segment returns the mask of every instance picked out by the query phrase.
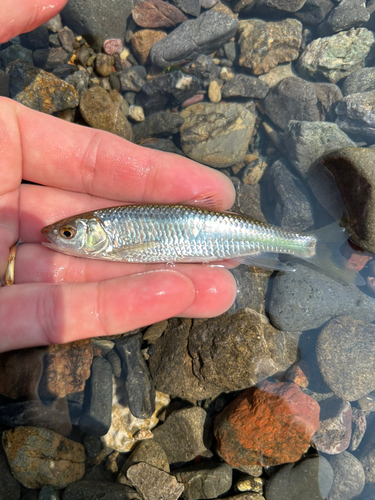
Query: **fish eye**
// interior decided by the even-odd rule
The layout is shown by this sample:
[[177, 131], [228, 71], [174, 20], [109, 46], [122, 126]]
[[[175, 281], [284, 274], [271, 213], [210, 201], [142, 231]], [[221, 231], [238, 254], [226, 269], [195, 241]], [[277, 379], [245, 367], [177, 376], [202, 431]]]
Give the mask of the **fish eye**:
[[67, 225], [69, 226], [64, 226], [59, 229], [59, 235], [66, 239], [70, 239], [73, 238], [76, 233], [76, 228], [73, 226]]

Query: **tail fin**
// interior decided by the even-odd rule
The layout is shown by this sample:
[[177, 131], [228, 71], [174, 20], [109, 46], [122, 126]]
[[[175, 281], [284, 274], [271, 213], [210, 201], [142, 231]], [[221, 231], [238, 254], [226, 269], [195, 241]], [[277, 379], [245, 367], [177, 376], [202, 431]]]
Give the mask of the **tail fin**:
[[339, 251], [339, 247], [343, 242], [348, 240], [349, 236], [340, 224], [340, 220], [325, 227], [312, 232], [313, 236], [317, 238], [316, 249], [316, 254], [307, 260], [322, 269], [325, 273], [341, 283], [361, 286], [365, 285], [365, 281], [359, 273], [355, 269], [351, 268], [347, 260], [343, 257]]

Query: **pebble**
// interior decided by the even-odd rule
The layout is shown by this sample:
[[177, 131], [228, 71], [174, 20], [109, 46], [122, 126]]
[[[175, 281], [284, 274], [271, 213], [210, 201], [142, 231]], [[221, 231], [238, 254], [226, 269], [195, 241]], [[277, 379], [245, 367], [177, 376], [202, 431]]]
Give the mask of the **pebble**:
[[339, 316], [328, 323], [319, 334], [316, 347], [316, 354], [320, 370], [326, 383], [337, 396], [349, 401], [354, 401], [366, 395], [375, 389], [375, 326], [349, 316]]
[[199, 0], [199, 2], [202, 8], [206, 9], [210, 9], [216, 5], [220, 0]]
[[349, 314], [354, 318], [370, 322], [375, 321], [375, 303], [374, 299], [364, 294], [355, 287], [343, 285], [322, 273], [296, 262], [294, 266], [295, 272], [277, 274], [273, 281], [269, 310], [271, 323], [276, 327], [282, 330], [296, 331], [306, 329], [306, 324], [311, 329], [317, 328], [336, 316], [343, 314]]
[[351, 451], [355, 451], [358, 447], [361, 442], [364, 435], [367, 427], [367, 423], [365, 413], [360, 409], [352, 406], [352, 430], [351, 441], [348, 449]]
[[228, 493], [232, 485], [232, 468], [228, 465], [224, 463], [207, 463], [209, 464], [200, 463], [172, 472], [179, 483], [183, 484], [184, 488], [183, 498], [186, 500], [213, 499]]
[[366, 57], [373, 46], [375, 41], [373, 33], [365, 28], [360, 28], [338, 33], [329, 37], [319, 38], [313, 41], [305, 48], [298, 61], [297, 66], [298, 73], [303, 77], [310, 78], [318, 78], [323, 76], [333, 83], [335, 83], [364, 66]]
[[154, 45], [151, 50], [150, 55], [152, 63], [160, 68], [164, 68], [190, 60], [201, 54], [209, 54], [215, 51], [222, 45], [230, 40], [235, 34], [237, 30], [238, 24], [237, 20], [225, 14], [213, 11], [209, 11], [200, 15], [197, 19], [193, 19], [186, 21], [174, 30], [166, 37], [161, 40]]
[[238, 43], [240, 47], [239, 65], [249, 69], [256, 75], [266, 73], [280, 63], [296, 60], [299, 54], [299, 50], [302, 40], [302, 25], [297, 19], [288, 19], [278, 22], [266, 22], [259, 19], [254, 19], [241, 22], [238, 30], [240, 35]]
[[83, 438], [83, 442], [86, 452], [87, 456], [90, 458], [95, 458], [98, 456], [102, 449], [102, 444], [100, 438], [96, 436], [95, 436], [88, 435]]
[[370, 19], [370, 15], [366, 8], [366, 2], [363, 0], [342, 0], [334, 9], [333, 7], [326, 19], [319, 25], [318, 30], [319, 36], [324, 37], [332, 34], [338, 32], [354, 28], [360, 27]]
[[361, 494], [365, 485], [365, 476], [363, 468], [359, 460], [350, 453], [344, 450], [343, 452], [327, 458], [333, 470], [333, 483], [327, 500], [350, 500]]
[[133, 126], [134, 140], [137, 144], [148, 138], [153, 137], [173, 135], [178, 133], [185, 120], [178, 114], [170, 113], [163, 111], [153, 113], [147, 116], [144, 121]]
[[146, 72], [144, 72], [137, 70], [137, 67], [128, 69], [125, 69], [119, 73], [119, 77], [121, 86], [121, 91], [123, 92], [130, 91], [139, 92], [146, 83], [145, 76], [146, 78]]
[[199, 0], [173, 0], [173, 4], [186, 14], [196, 17], [198, 17], [200, 13], [201, 7]]
[[280, 16], [280, 11], [285, 12], [295, 12], [302, 8], [305, 3], [305, 0], [258, 0], [256, 4], [256, 8], [260, 10], [258, 11], [269, 13], [275, 10]]
[[98, 498], [107, 500], [144, 500], [135, 490], [125, 485], [112, 483], [108, 481], [101, 481], [96, 478], [94, 481], [90, 480], [83, 480], [70, 484], [64, 491], [63, 496], [63, 500], [76, 500], [80, 499], [89, 500], [98, 500]]
[[323, 21], [326, 16], [335, 5], [331, 0], [306, 0], [302, 8], [297, 11], [294, 15], [303, 23], [307, 25], [316, 25]]
[[136, 122], [143, 122], [145, 119], [145, 117], [143, 109], [141, 106], [130, 106], [129, 109], [129, 118]]
[[176, 478], [165, 472], [144, 462], [139, 463], [131, 466], [127, 472], [127, 477], [142, 496], [143, 500], [155, 500], [156, 498], [166, 500], [177, 500], [184, 490], [184, 486], [176, 480]]
[[262, 315], [266, 315], [265, 307], [266, 303], [266, 296], [272, 271], [252, 266], [239, 266], [231, 271], [236, 281], [238, 293], [235, 302], [229, 311], [229, 314], [247, 307]]
[[174, 27], [188, 19], [178, 8], [173, 5], [161, 0], [145, 0], [136, 4], [132, 11], [132, 16], [136, 24], [144, 28], [169, 28]]
[[200, 103], [188, 107], [179, 114], [186, 120], [180, 130], [182, 151], [190, 158], [216, 168], [225, 168], [243, 160], [252, 134], [255, 122], [255, 116], [238, 103], [222, 103], [218, 104], [208, 103]]
[[121, 376], [122, 371], [121, 360], [117, 353], [112, 349], [109, 353], [105, 356], [108, 362], [110, 363], [113, 375], [118, 378], [122, 377]]
[[45, 350], [33, 349], [18, 351], [12, 351], [0, 354], [0, 394], [5, 396], [14, 400], [26, 397], [35, 397], [38, 392], [39, 383], [43, 370], [43, 359], [45, 354]]
[[[65, 50], [69, 54], [73, 52], [73, 50], [79, 48], [79, 42], [76, 41], [76, 38], [72, 30], [71, 30], [67, 27], [65, 27], [57, 33], [62, 46]], [[47, 46], [48, 48], [48, 43]]]
[[49, 44], [49, 33], [47, 28], [44, 24], [27, 33], [24, 33], [20, 35], [22, 46], [33, 51], [44, 48], [48, 48]]
[[[267, 167], [267, 163], [262, 159], [257, 157], [251, 160], [245, 167], [242, 172], [242, 183], [247, 184], [253, 185], [258, 183], [261, 179]], [[246, 155], [245, 158], [246, 160]]]
[[55, 490], [55, 489], [50, 486], [43, 486], [40, 491], [38, 498], [38, 500], [59, 500], [59, 495]]
[[83, 445], [68, 439], [50, 430], [39, 427], [19, 427], [3, 432], [2, 442], [13, 476], [24, 486], [28, 488], [40, 488], [46, 484], [58, 489], [64, 488], [69, 484], [82, 478], [85, 471], [85, 453]]
[[[149, 360], [150, 371], [157, 389], [190, 400], [198, 400], [214, 397], [224, 391], [234, 391], [244, 389], [277, 372], [287, 369], [296, 359], [299, 333], [282, 332], [273, 328], [266, 317], [247, 307], [233, 314], [207, 320], [201, 324], [194, 324], [189, 320], [173, 320], [168, 322], [168, 326], [162, 337], [155, 342], [155, 351]], [[215, 349], [211, 349], [211, 345], [215, 345]]]
[[235, 484], [234, 489], [239, 492], [245, 492], [249, 491], [259, 493], [263, 493], [263, 487], [265, 482], [263, 478], [250, 476], [251, 475], [244, 475], [246, 476], [241, 476], [239, 480]]
[[345, 79], [342, 86], [342, 92], [344, 96], [356, 93], [362, 93], [375, 90], [375, 68], [371, 67], [367, 68], [363, 68], [356, 71], [347, 77]]
[[375, 137], [375, 90], [359, 93], [349, 94], [337, 103], [335, 109], [337, 116], [336, 124], [347, 133], [358, 135], [357, 134], [367, 137], [372, 141]]
[[233, 97], [245, 97], [250, 98], [263, 99], [267, 94], [269, 90], [269, 86], [258, 78], [246, 75], [238, 74], [224, 84], [222, 88], [222, 94], [224, 98]]
[[1, 51], [1, 56], [5, 69], [12, 62], [19, 59], [23, 59], [32, 65], [34, 64], [33, 59], [33, 55], [32, 51], [18, 44], [13, 44]]
[[113, 57], [109, 55], [105, 54], [98, 54], [95, 59], [95, 70], [98, 75], [104, 77], [109, 77], [112, 72], [113, 61]]
[[106, 55], [113, 55], [116, 53], [120, 54], [124, 50], [124, 46], [122, 40], [117, 38], [113, 38], [111, 39], [107, 39], [103, 44], [103, 49]]
[[70, 57], [68, 53], [61, 47], [57, 48], [41, 49], [34, 51], [33, 56], [35, 66], [43, 69], [48, 72], [52, 72], [53, 70], [57, 68], [61, 65], [67, 63]]
[[222, 69], [218, 68], [211, 57], [202, 54], [193, 61], [183, 66], [188, 73], [196, 76], [200, 82], [201, 86], [205, 88], [209, 86], [210, 82], [218, 78], [221, 74], [223, 70], [227, 71], [229, 70], [224, 68]]
[[63, 27], [60, 14], [57, 14], [57, 15], [45, 22], [43, 26], [44, 26], [50, 31], [53, 33], [58, 33]]
[[319, 405], [315, 400], [304, 394], [296, 384], [283, 382], [272, 382], [264, 381], [255, 386], [247, 389], [243, 392], [216, 417], [215, 422], [214, 433], [217, 443], [218, 453], [229, 464], [235, 467], [242, 465], [260, 465], [265, 466], [276, 465], [299, 460], [301, 456], [309, 447], [311, 437], [319, 427]]
[[222, 96], [221, 92], [220, 85], [216, 80], [214, 80], [210, 82], [208, 89], [208, 97], [211, 103], [219, 103], [221, 100]]
[[131, 44], [133, 52], [139, 63], [143, 65], [149, 62], [149, 54], [152, 47], [159, 41], [167, 36], [166, 31], [160, 30], [143, 29], [135, 33], [131, 40]]
[[181, 104], [181, 108], [184, 109], [191, 105], [196, 104], [204, 100], [204, 94], [195, 94], [195, 95], [187, 99]]
[[71, 85], [76, 89], [79, 99], [81, 99], [81, 98], [84, 93], [88, 89], [89, 83], [89, 77], [88, 73], [84, 70], [79, 70], [68, 76], [65, 79], [66, 82]]

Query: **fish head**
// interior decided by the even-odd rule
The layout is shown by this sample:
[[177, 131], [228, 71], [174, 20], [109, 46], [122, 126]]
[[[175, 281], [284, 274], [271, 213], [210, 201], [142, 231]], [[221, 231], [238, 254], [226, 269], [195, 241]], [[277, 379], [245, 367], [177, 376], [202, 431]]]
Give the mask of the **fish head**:
[[43, 245], [49, 248], [69, 255], [93, 257], [104, 251], [110, 245], [109, 238], [103, 227], [99, 221], [93, 217], [73, 217], [64, 219], [43, 228], [41, 232], [48, 239], [50, 243], [43, 243]]

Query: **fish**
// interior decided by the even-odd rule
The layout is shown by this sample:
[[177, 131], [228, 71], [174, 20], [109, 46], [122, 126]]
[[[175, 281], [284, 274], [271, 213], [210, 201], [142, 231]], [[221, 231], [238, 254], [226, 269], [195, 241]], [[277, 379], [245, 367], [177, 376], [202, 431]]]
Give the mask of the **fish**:
[[244, 264], [282, 271], [295, 271], [292, 265], [279, 259], [280, 254], [294, 258], [298, 258], [310, 263], [341, 283], [362, 286], [365, 282], [361, 275], [350, 267], [339, 251], [340, 245], [350, 237], [338, 221], [315, 231], [303, 233], [291, 231], [256, 220], [244, 215], [193, 206], [178, 204], [176, 205], [125, 205], [95, 210], [63, 219], [43, 228], [42, 233], [50, 242], [42, 242], [45, 247], [68, 255], [87, 258], [133, 263], [212, 263], [229, 260]]

